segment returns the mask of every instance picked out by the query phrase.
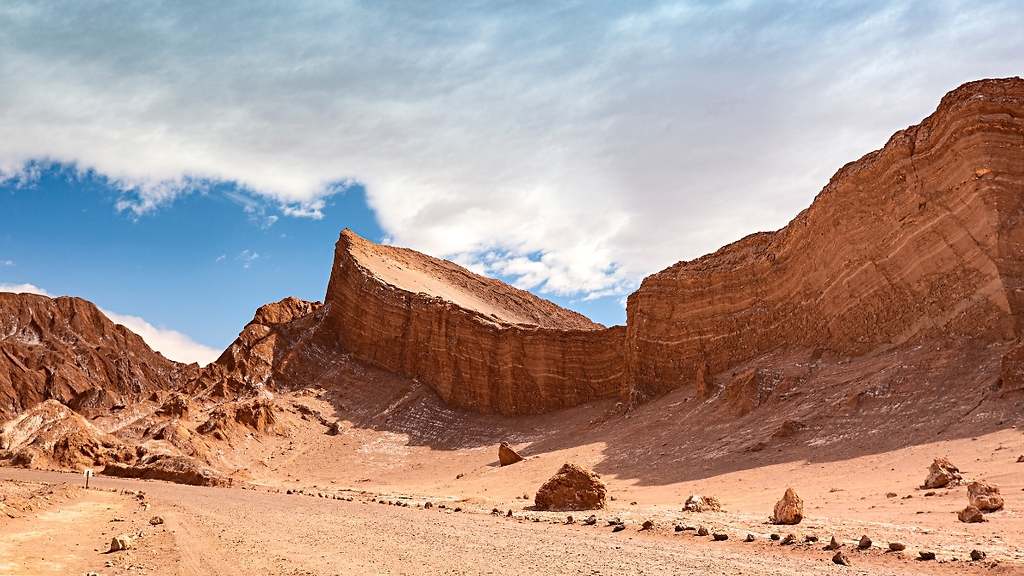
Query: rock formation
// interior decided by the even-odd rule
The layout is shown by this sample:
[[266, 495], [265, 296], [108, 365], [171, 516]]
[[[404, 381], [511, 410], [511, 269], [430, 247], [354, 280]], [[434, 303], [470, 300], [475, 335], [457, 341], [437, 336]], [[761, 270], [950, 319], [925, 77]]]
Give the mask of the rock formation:
[[522, 414], [543, 412], [619, 395], [623, 387], [623, 327], [605, 328], [529, 293], [476, 274], [454, 264], [407, 249], [377, 245], [345, 229], [337, 242], [333, 271], [326, 295], [320, 342], [328, 342], [373, 365], [421, 381], [436, 391], [449, 405], [487, 413]]
[[782, 499], [775, 504], [772, 520], [773, 524], [790, 525], [799, 524], [803, 518], [803, 501], [795, 492], [792, 488], [787, 488]]
[[521, 461], [524, 459], [504, 441], [499, 445], [498, 454], [499, 462], [500, 466], [507, 466]]
[[111, 462], [123, 462], [135, 459], [135, 450], [119, 439], [99, 429], [80, 415], [52, 398], [36, 405], [3, 424], [0, 430], [0, 461], [24, 467], [52, 467], [78, 470]]
[[146, 457], [137, 462], [130, 464], [110, 463], [103, 469], [102, 474], [115, 477], [161, 480], [190, 485], [207, 486], [231, 486], [231, 480], [211, 468], [201, 465], [193, 459], [187, 457], [162, 454], [155, 454]]
[[[945, 96], [936, 111], [923, 122], [895, 134], [884, 147], [842, 168], [807, 209], [780, 231], [754, 234], [699, 259], [679, 263], [647, 278], [628, 301], [626, 352], [633, 397], [639, 399], [682, 386], [703, 387], [708, 378], [776, 349], [826, 350], [840, 356], [857, 356], [873, 350], [943, 337], [999, 343], [1020, 337], [1024, 295], [1024, 229], [1017, 224], [1024, 215], [1024, 197], [1019, 193], [1024, 174], [1024, 79], [969, 82]], [[1008, 378], [1016, 378], [1019, 371], [1014, 364], [1003, 367]], [[750, 403], [733, 400], [746, 411]]]
[[978, 508], [972, 505], [969, 505], [958, 513], [958, 518], [960, 522], [969, 523], [979, 523], [985, 521], [982, 511]]
[[977, 481], [971, 482], [968, 486], [968, 497], [970, 505], [978, 509], [983, 512], [991, 512], [1001, 510], [1004, 505], [1004, 500], [998, 487], [989, 483]]
[[586, 469], [571, 463], [566, 463], [559, 469], [557, 473], [539, 488], [535, 497], [535, 505], [538, 510], [561, 511], [603, 509], [606, 505], [607, 489], [598, 475]]
[[684, 503], [683, 510], [690, 512], [722, 511], [721, 505], [717, 498], [709, 496], [694, 495], [690, 495]]
[[928, 474], [922, 487], [926, 489], [933, 489], [954, 486], [960, 483], [962, 479], [959, 469], [946, 458], [941, 457], [935, 459], [929, 467]]
[[46, 400], [53, 399], [87, 416], [134, 402], [155, 391], [173, 388], [198, 373], [198, 366], [181, 364], [171, 361], [149, 348], [141, 338], [126, 328], [109, 320], [95, 305], [82, 299], [69, 297], [50, 298], [46, 296], [0, 292], [0, 420], [9, 418]]

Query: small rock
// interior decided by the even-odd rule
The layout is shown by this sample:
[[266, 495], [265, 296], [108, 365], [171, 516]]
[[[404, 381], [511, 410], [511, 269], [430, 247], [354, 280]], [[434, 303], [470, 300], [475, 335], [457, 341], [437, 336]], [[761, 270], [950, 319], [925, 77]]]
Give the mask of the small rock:
[[694, 512], [721, 511], [721, 505], [717, 498], [709, 496], [703, 496], [694, 494], [689, 496], [686, 500], [683, 507], [683, 511]]
[[814, 535], [806, 535], [804, 539], [805, 543], [814, 543], [818, 541], [818, 537]]
[[889, 492], [886, 494], [886, 498], [893, 498], [897, 497], [897, 493], [893, 492]]
[[794, 534], [790, 533], [783, 538], [780, 543], [782, 545], [790, 545], [796, 543], [796, 537]]
[[837, 540], [834, 535], [833, 535], [828, 545], [826, 545], [824, 549], [828, 551], [834, 550], [838, 550], [841, 546], [841, 545]]
[[937, 495], [935, 491], [927, 491], [924, 495], [925, 497], [929, 497]]
[[935, 552], [927, 551], [919, 551], [919, 560], [924, 561], [928, 561], [935, 560], [936, 556]]
[[1020, 455], [1017, 459], [1016, 462], [1019, 463], [1024, 463], [1024, 455]]
[[744, 539], [744, 542], [754, 542], [756, 537], [752, 534], [748, 533]]
[[866, 535], [862, 535], [862, 536], [858, 543], [858, 549], [864, 550], [870, 548], [872, 544], [872, 540]]
[[161, 516], [154, 516], [149, 520], [149, 524], [153, 526], [161, 525], [165, 522]]
[[623, 523], [620, 518], [616, 517], [613, 517], [613, 518], [606, 520], [608, 526], [612, 526], [616, 525], [621, 524]]
[[566, 517], [566, 519], [565, 524], [569, 525], [570, 524], [574, 524], [575, 520], [574, 520], [573, 516], [570, 515]]
[[612, 533], [621, 531], [625, 529], [625, 525], [620, 523], [615, 525], [614, 526], [612, 530], [614, 532]]
[[429, 509], [433, 508], [433, 504], [432, 503], [428, 501], [423, 504], [423, 508], [425, 509]]
[[985, 552], [975, 549], [971, 551], [970, 556], [972, 561], [979, 561], [985, 559], [987, 555]]
[[980, 509], [974, 506], [968, 506], [959, 512], [958, 513], [958, 520], [964, 523], [978, 523], [985, 522], [984, 516]]
[[832, 563], [843, 566], [850, 566], [849, 560], [842, 551], [838, 551], [832, 558]]
[[595, 525], [597, 521], [597, 519], [595, 515], [590, 515], [589, 517], [585, 519], [582, 523], [585, 525]]
[[771, 541], [776, 541], [780, 540], [781, 536], [777, 533], [771, 533], [769, 537]]
[[728, 540], [729, 536], [727, 535], [729, 534], [716, 532], [712, 536], [714, 541], [723, 541]]
[[903, 543], [897, 542], [890, 542], [888, 547], [891, 552], [899, 552], [904, 551], [906, 547]]
[[132, 549], [132, 539], [126, 534], [122, 534], [114, 537], [111, 541], [109, 552], [114, 552]]
[[650, 530], [654, 528], [654, 522], [650, 520], [645, 520], [642, 525], [641, 528], [642, 531]]
[[501, 442], [498, 451], [499, 465], [503, 467], [522, 461], [524, 459], [506, 442]]
[[704, 526], [700, 526], [697, 531], [697, 535], [700, 536], [708, 536], [709, 532]]
[[506, 515], [506, 517], [510, 518], [513, 517], [513, 511], [510, 509], [508, 509]]
[[685, 530], [685, 528], [683, 525], [677, 524], [674, 527], [674, 531], [677, 532], [681, 532]]

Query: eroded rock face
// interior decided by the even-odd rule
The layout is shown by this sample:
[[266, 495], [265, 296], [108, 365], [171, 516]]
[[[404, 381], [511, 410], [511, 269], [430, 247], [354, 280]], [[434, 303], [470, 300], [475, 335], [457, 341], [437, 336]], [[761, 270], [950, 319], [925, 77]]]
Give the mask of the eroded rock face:
[[450, 405], [486, 413], [521, 414], [538, 413], [619, 395], [623, 389], [623, 327], [603, 328], [578, 314], [493, 279], [482, 277], [451, 263], [402, 248], [376, 245], [345, 229], [337, 242], [334, 266], [325, 302], [325, 311], [319, 341], [330, 342], [366, 362], [429, 385]]
[[517, 463], [524, 459], [504, 441], [499, 445], [498, 454], [499, 462], [500, 466], [505, 466]]
[[7, 419], [48, 399], [53, 399], [87, 416], [142, 399], [154, 391], [169, 389], [195, 376], [199, 366], [180, 364], [167, 359], [147, 346], [141, 338], [126, 328], [111, 321], [93, 303], [77, 298], [65, 297], [53, 298], [37, 295], [0, 292], [0, 420]]
[[986, 482], [977, 481], [968, 484], [968, 497], [971, 506], [976, 508], [983, 512], [991, 512], [1001, 510], [1004, 505], [1004, 500], [998, 487]]
[[803, 501], [795, 492], [792, 488], [787, 488], [782, 499], [775, 504], [772, 520], [773, 524], [788, 525], [792, 525], [799, 524], [803, 518]]
[[928, 474], [922, 488], [931, 489], [949, 487], [957, 485], [962, 481], [962, 477], [957, 467], [950, 461], [947, 458], [941, 457], [935, 459], [929, 467]]
[[[841, 168], [810, 206], [780, 231], [752, 235], [702, 258], [677, 264], [647, 278], [628, 301], [627, 359], [635, 399], [686, 386], [706, 391], [710, 377], [776, 349], [825, 349], [842, 356], [860, 355], [881, 347], [944, 337], [997, 342], [1019, 337], [1024, 285], [1024, 196], [1019, 193], [1024, 179], [1024, 79], [970, 82], [947, 95], [931, 117], [894, 135], [883, 148]], [[1007, 376], [1016, 377], [1019, 370], [1006, 366]], [[745, 400], [740, 411], [751, 408]]]
[[539, 510], [562, 511], [602, 509], [606, 506], [607, 489], [598, 475], [582, 467], [566, 462], [555, 475], [541, 486], [535, 497], [535, 505]]
[[146, 457], [136, 463], [128, 464], [110, 463], [103, 469], [102, 474], [115, 477], [160, 480], [164, 480], [177, 483], [201, 486], [231, 486], [231, 479], [189, 457], [161, 454]]
[[135, 450], [117, 438], [100, 430], [79, 414], [55, 400], [46, 400], [5, 423], [0, 430], [0, 460], [22, 467], [52, 467], [68, 469], [82, 469], [111, 462], [125, 462], [135, 458]]

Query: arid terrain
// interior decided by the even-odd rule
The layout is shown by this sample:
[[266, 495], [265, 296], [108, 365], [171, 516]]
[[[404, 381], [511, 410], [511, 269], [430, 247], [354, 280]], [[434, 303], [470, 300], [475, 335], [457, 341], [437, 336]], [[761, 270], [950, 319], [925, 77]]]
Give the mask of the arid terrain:
[[[895, 134], [883, 148], [841, 168], [806, 211], [781, 230], [751, 235], [716, 252], [652, 275], [629, 297], [627, 326], [604, 327], [541, 298], [437, 258], [341, 232], [323, 303], [289, 298], [263, 306], [216, 362], [203, 367], [169, 361], [84, 299], [0, 293], [0, 574], [989, 574], [1024, 574], [1024, 115], [1024, 79], [972, 81], [948, 94], [929, 118]], [[84, 489], [85, 470], [97, 473]]]

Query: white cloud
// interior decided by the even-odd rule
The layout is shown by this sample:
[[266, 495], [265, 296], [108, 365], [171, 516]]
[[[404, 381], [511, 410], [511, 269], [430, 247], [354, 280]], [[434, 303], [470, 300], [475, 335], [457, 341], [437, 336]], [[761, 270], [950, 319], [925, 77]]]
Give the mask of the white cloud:
[[[105, 175], [126, 193], [118, 207], [140, 214], [210, 182], [231, 180], [290, 216], [321, 218], [325, 197], [357, 182], [366, 186], [369, 202], [391, 241], [516, 276], [519, 284], [555, 294], [618, 294], [635, 286], [642, 276], [684, 258], [694, 257], [756, 230], [778, 228], [804, 207], [839, 166], [884, 143], [890, 134], [930, 113], [943, 93], [966, 80], [1019, 73], [1024, 51], [1024, 11], [1016, 1], [972, 2], [950, 0], [819, 4], [728, 2], [477, 4], [454, 10], [447, 3], [371, 4], [301, 2], [291, 6], [225, 2], [193, 8], [184, 3], [137, 6], [7, 2], [0, 9], [0, 126], [19, 137], [0, 139], [0, 175], [30, 179], [18, 168], [31, 159], [70, 162]], [[482, 261], [493, 250], [498, 260]]]
[[8, 267], [12, 267], [15, 266], [15, 261], [10, 259], [6, 259], [4, 260], [0, 260], [0, 266]]
[[250, 268], [252, 264], [260, 258], [260, 254], [248, 249], [244, 249], [236, 256], [236, 260], [240, 261], [242, 263], [242, 267], [246, 269]]
[[113, 321], [124, 326], [141, 337], [152, 348], [170, 359], [187, 363], [196, 362], [202, 365], [209, 364], [219, 357], [220, 351], [196, 342], [183, 333], [171, 329], [154, 326], [141, 317], [121, 314], [102, 309], [100, 310]]
[[[140, 317], [121, 314], [100, 308], [103, 313], [114, 322], [124, 326], [141, 337], [153, 349], [160, 352], [166, 357], [179, 362], [197, 362], [201, 365], [205, 365], [215, 360], [220, 355], [219, 351], [196, 342], [186, 335], [174, 330], [155, 326]], [[29, 293], [52, 297], [50, 293], [42, 288], [30, 283], [15, 284], [11, 283], [0, 283], [0, 292]]]
[[0, 283], [0, 292], [21, 293], [36, 294], [49, 297], [52, 296], [46, 290], [33, 284], [27, 283], [16, 284], [10, 283]]

